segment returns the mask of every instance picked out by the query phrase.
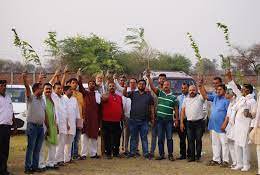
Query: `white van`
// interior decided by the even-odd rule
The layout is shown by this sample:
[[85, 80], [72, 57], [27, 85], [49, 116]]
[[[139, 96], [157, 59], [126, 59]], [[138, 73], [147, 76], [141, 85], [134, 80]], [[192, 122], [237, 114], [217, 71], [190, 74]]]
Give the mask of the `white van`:
[[6, 93], [11, 97], [14, 111], [15, 118], [18, 118], [24, 121], [24, 123], [23, 127], [17, 129], [20, 130], [25, 131], [26, 129], [27, 124], [26, 113], [26, 109], [25, 86], [23, 85], [7, 85], [6, 89]]

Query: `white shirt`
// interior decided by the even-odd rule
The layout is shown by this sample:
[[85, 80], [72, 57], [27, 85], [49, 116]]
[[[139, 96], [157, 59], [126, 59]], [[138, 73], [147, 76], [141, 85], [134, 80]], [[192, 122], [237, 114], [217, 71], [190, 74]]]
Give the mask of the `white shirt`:
[[204, 118], [203, 110], [203, 106], [205, 101], [202, 96], [197, 94], [196, 96], [192, 98], [193, 97], [187, 96], [184, 100], [182, 106], [182, 108], [185, 108], [185, 116], [186, 116], [188, 121], [196, 121]]
[[13, 107], [11, 98], [6, 93], [5, 97], [1, 95], [0, 96], [0, 124], [8, 125], [12, 125], [13, 121], [12, 123], [13, 113]]
[[65, 94], [64, 97], [66, 104], [66, 111], [68, 115], [68, 123], [70, 127], [70, 130], [68, 130], [67, 134], [74, 135], [76, 134], [76, 123], [77, 119], [80, 119], [80, 115], [78, 103], [76, 98], [72, 96], [73, 97], [68, 98]]
[[51, 97], [54, 103], [55, 108], [55, 112], [57, 123], [58, 123], [59, 133], [67, 134], [67, 125], [68, 113], [66, 111], [67, 106], [66, 105], [66, 101], [64, 97], [65, 96], [59, 96], [55, 93], [53, 93], [52, 92]]

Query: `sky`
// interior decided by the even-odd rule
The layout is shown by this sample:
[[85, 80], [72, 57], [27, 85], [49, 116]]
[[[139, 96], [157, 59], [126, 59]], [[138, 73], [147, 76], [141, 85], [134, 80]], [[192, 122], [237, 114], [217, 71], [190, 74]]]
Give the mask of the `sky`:
[[217, 29], [216, 23], [221, 22], [227, 25], [230, 31], [230, 38], [232, 45], [243, 47], [247, 48], [256, 43], [260, 43], [260, 0], [72, 0], [0, 0], [0, 59], [22, 60], [20, 51], [13, 44], [13, 34], [10, 28], [15, 27], [21, 38], [29, 42], [34, 48], [40, 56], [43, 61], [47, 59], [43, 42], [47, 35], [48, 31], [56, 31], [59, 39], [79, 34], [89, 36], [92, 32], [109, 40], [118, 43], [122, 49], [127, 49], [124, 43], [124, 38], [127, 33], [127, 27], [143, 27], [145, 30], [145, 39], [149, 42], [150, 46], [157, 49], [162, 52], [183, 54], [189, 58], [195, 63], [196, 59], [186, 34], [188, 31], [192, 34], [199, 46], [201, 55], [210, 59], [219, 59], [218, 54], [228, 54], [232, 51], [225, 44], [223, 33]]

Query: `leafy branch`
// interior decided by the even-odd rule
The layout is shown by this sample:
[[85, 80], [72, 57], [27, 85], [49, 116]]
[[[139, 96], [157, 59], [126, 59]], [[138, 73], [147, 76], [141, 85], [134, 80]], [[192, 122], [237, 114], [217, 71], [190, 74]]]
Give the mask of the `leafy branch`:
[[218, 22], [217, 25], [217, 27], [223, 31], [226, 44], [230, 47], [231, 47], [231, 44], [229, 38], [230, 38], [229, 35], [229, 30], [227, 26], [225, 24]]
[[40, 59], [38, 55], [31, 45], [28, 42], [21, 40], [16, 31], [13, 27], [12, 30], [14, 34], [14, 40], [13, 44], [17, 47], [20, 48], [22, 55], [24, 58], [25, 64], [27, 64], [31, 62], [33, 62], [37, 65], [41, 66], [41, 64]]
[[60, 51], [56, 37], [57, 35], [57, 33], [53, 31], [49, 31], [51, 32], [48, 32], [48, 38], [44, 40], [44, 44], [46, 44], [49, 48], [51, 50], [46, 50], [51, 53], [52, 56], [57, 56], [60, 52]]
[[189, 39], [191, 44], [190, 44], [194, 51], [196, 57], [198, 61], [199, 67], [199, 72], [197, 72], [201, 75], [202, 75], [204, 71], [203, 66], [203, 60], [200, 54], [199, 48], [192, 36], [191, 33], [187, 32], [187, 35]]

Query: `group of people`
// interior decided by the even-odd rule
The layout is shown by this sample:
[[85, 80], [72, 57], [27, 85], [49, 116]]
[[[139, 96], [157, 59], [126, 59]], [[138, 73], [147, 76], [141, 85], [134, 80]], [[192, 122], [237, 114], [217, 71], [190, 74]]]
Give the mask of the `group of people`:
[[[207, 101], [211, 101], [211, 113], [209, 119], [208, 128], [211, 132], [213, 157], [208, 166], [230, 167], [234, 170], [248, 171], [250, 167], [249, 147], [250, 141], [248, 136], [253, 127], [260, 127], [260, 117], [259, 96], [257, 103], [254, 98], [252, 85], [244, 84], [242, 90], [232, 79], [231, 71], [226, 74], [228, 82], [226, 87], [220, 77], [215, 77], [213, 81], [215, 92], [210, 94], [205, 90], [203, 78], [196, 85], [182, 84], [182, 94], [176, 97], [171, 90], [171, 83], [163, 73], [158, 76], [158, 87], [155, 86], [148, 70], [145, 79], [138, 80], [134, 78], [129, 79], [129, 84], [125, 76], [117, 77], [116, 75], [104, 81], [102, 73], [88, 80], [87, 88], [83, 86], [81, 72], [77, 72], [77, 77], [67, 80], [69, 70], [65, 68], [61, 79], [58, 69], [48, 83], [44, 83], [44, 77], [40, 74], [39, 81], [30, 87], [26, 73], [21, 76], [26, 89], [27, 117], [27, 144], [24, 174], [31, 174], [51, 169], [57, 169], [76, 160], [85, 160], [88, 156], [93, 159], [98, 159], [98, 137], [101, 133], [101, 155], [107, 159], [123, 156], [129, 158], [140, 156], [139, 149], [140, 140], [144, 159], [151, 159], [162, 160], [167, 158], [171, 161], [175, 160], [173, 153], [173, 129], [176, 128], [180, 141], [180, 155], [177, 159], [181, 160], [185, 159], [189, 162], [200, 162], [202, 149], [202, 139], [205, 128], [205, 105]], [[9, 148], [11, 125], [15, 125], [11, 98], [5, 94], [6, 80], [0, 80], [0, 174], [6, 175], [10, 174], [7, 170], [7, 163]], [[151, 128], [151, 143], [149, 149], [148, 138], [149, 125]], [[260, 144], [257, 145], [258, 165], [260, 162]], [[154, 158], [157, 143], [159, 156]], [[167, 157], [164, 150], [165, 138], [167, 145]], [[124, 154], [120, 154], [120, 146], [122, 142], [122, 149]]]

